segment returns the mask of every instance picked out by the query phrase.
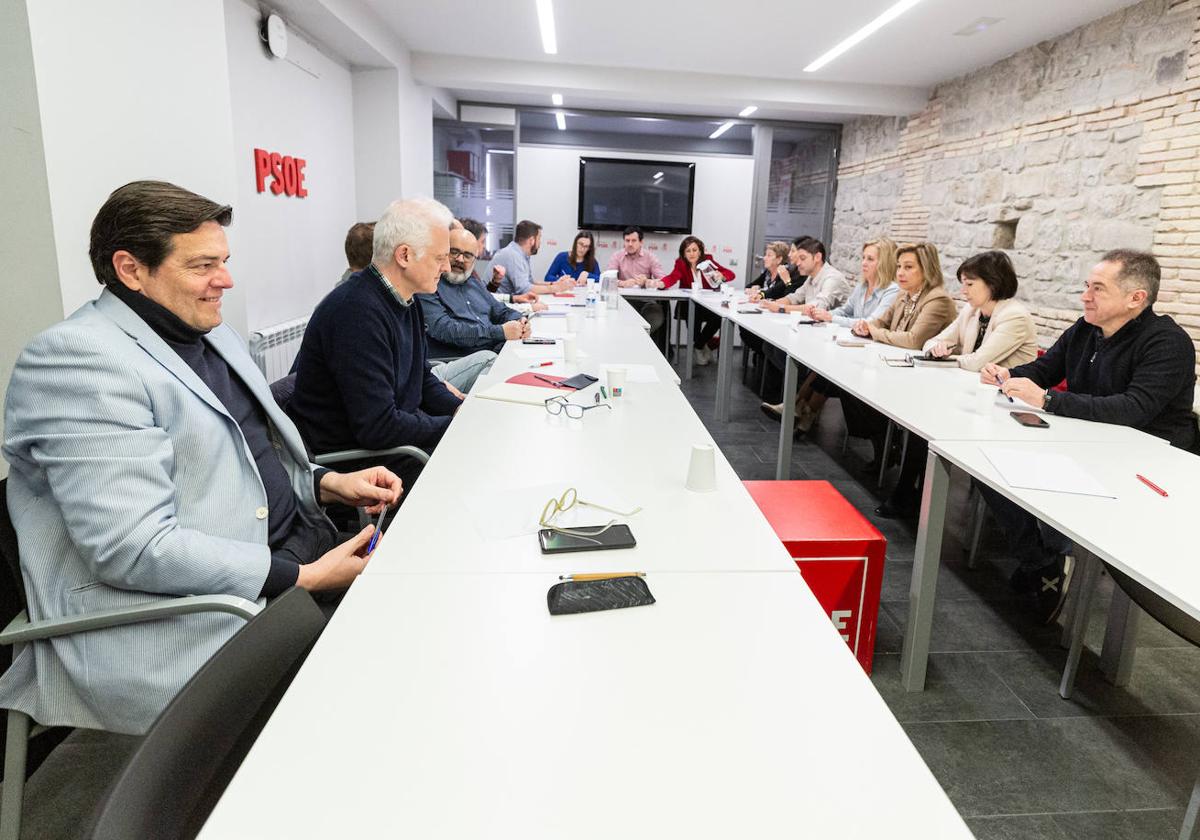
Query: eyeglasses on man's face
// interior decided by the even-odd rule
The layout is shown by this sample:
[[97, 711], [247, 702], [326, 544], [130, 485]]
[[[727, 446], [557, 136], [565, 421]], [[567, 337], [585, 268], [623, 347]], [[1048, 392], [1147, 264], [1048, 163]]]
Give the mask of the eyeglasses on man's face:
[[476, 253], [473, 251], [467, 251], [455, 248], [450, 248], [449, 255], [451, 261], [468, 263], [474, 261], [476, 258]]

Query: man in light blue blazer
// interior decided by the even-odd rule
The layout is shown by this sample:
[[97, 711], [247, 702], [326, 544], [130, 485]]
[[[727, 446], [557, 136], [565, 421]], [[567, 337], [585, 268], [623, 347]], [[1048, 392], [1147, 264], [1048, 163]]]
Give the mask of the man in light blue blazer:
[[[228, 594], [252, 600], [271, 597], [295, 584], [315, 591], [348, 587], [365, 565], [370, 526], [342, 544], [319, 504], [337, 502], [377, 509], [396, 502], [402, 489], [398, 477], [380, 466], [345, 475], [313, 467], [294, 424], [276, 405], [243, 340], [221, 320], [221, 297], [231, 285], [225, 229], [232, 209], [163, 182], [135, 182], [115, 191], [98, 213], [91, 230], [90, 259], [104, 290], [97, 299], [33, 339], [18, 359], [7, 393], [3, 453], [10, 466], [8, 504], [19, 540], [21, 566], [32, 621], [146, 603], [189, 594]], [[41, 724], [79, 726], [133, 734], [144, 732], [189, 678], [244, 622], [228, 615], [197, 614], [73, 635], [23, 646], [0, 682], [0, 707], [20, 709]]]

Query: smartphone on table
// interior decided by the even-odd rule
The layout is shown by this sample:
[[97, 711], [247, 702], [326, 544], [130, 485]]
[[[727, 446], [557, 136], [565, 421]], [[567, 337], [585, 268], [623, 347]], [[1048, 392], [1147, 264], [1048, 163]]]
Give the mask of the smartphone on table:
[[1019, 423], [1024, 426], [1035, 428], [1048, 428], [1050, 424], [1037, 414], [1030, 412], [1025, 412], [1011, 411], [1010, 416]]
[[593, 536], [584, 536], [590, 530], [588, 526], [576, 526], [571, 529], [581, 534], [570, 534], [550, 529], [543, 529], [538, 532], [538, 538], [542, 553], [547, 554], [600, 550], [623, 549], [636, 547], [636, 541], [628, 525], [621, 523], [613, 526]]

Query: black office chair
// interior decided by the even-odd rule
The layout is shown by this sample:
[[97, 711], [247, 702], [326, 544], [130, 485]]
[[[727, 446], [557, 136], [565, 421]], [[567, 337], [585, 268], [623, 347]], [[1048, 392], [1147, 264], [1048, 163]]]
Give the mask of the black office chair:
[[[19, 564], [17, 539], [7, 508], [7, 479], [0, 480], [0, 551], [4, 556], [4, 602], [6, 611], [18, 606], [16, 613], [6, 612], [3, 617], [8, 620], [0, 634], [0, 646], [7, 647], [84, 632], [202, 612], [214, 612], [232, 615], [248, 620], [259, 613], [258, 604], [238, 597], [225, 595], [198, 595], [164, 599], [144, 604], [52, 619], [30, 620], [26, 611], [26, 600]], [[47, 730], [21, 711], [8, 710], [4, 747], [4, 783], [0, 801], [0, 840], [15, 840], [19, 837], [25, 781], [30, 760], [31, 740], [46, 732], [66, 733], [64, 729]]]
[[230, 640], [197, 672], [155, 722], [99, 806], [89, 837], [93, 840], [125, 840], [137, 837], [171, 840], [196, 836], [326, 624], [324, 616], [307, 591], [294, 587], [273, 601]]

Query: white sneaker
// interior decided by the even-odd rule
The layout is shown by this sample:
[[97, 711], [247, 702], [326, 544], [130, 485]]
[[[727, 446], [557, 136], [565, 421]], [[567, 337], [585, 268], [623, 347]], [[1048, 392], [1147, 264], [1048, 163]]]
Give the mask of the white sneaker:
[[694, 348], [694, 360], [696, 365], [700, 366], [704, 366], [708, 365], [710, 361], [710, 357], [707, 351], [707, 348]]

